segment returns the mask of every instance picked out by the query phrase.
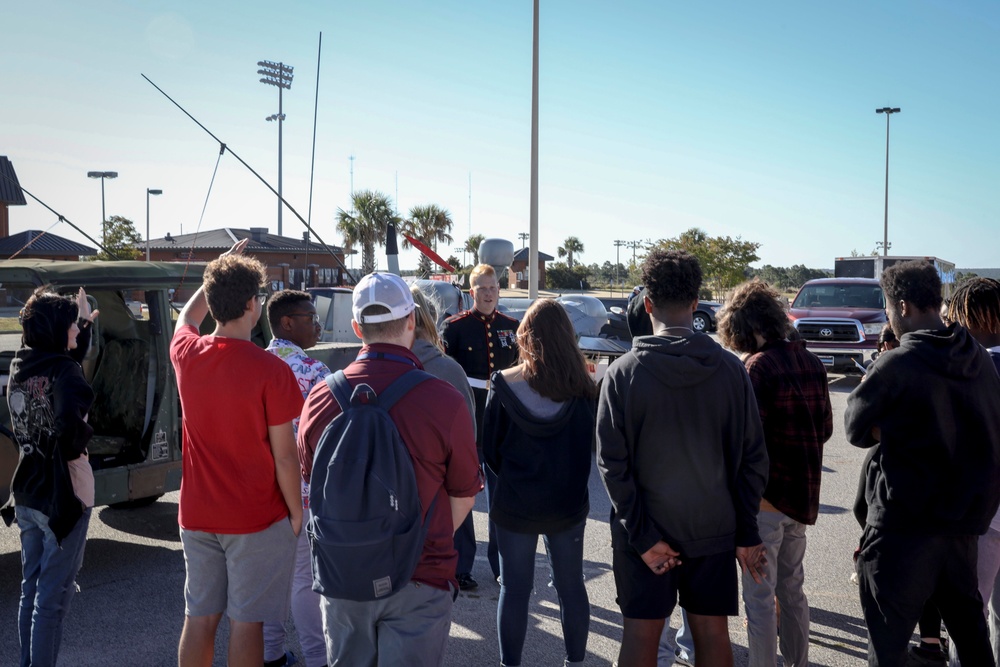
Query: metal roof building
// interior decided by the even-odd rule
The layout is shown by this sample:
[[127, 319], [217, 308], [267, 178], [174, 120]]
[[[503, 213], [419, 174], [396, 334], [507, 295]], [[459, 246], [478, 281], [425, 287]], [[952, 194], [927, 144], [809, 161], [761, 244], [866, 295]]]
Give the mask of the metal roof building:
[[25, 259], [31, 259], [76, 260], [84, 256], [92, 256], [96, 254], [96, 249], [78, 243], [49, 232], [45, 232], [34, 230], [30, 230], [0, 239], [0, 259], [9, 259], [13, 256]]

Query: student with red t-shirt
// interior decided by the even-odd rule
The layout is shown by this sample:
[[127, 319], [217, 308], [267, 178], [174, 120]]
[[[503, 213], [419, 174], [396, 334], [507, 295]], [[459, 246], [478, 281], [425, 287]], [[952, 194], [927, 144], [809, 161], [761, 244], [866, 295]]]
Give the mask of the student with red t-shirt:
[[[263, 665], [262, 622], [286, 620], [296, 541], [302, 525], [302, 507], [292, 423], [304, 403], [289, 365], [250, 342], [250, 335], [261, 314], [266, 273], [260, 261], [242, 255], [246, 239], [206, 267], [202, 285], [180, 312], [169, 352], [175, 370], [183, 415], [183, 470], [178, 517], [185, 560], [185, 621], [177, 653], [180, 667], [212, 662], [216, 630], [224, 611], [230, 620], [229, 665]], [[209, 312], [217, 323], [212, 335], [199, 336], [199, 326]]]

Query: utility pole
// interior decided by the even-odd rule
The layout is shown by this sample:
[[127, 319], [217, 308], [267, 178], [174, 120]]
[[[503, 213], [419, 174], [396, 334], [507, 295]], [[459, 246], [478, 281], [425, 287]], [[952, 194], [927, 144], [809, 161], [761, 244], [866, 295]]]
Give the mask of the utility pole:
[[518, 233], [519, 240], [522, 240], [522, 250], [525, 246], [525, 242], [529, 239], [530, 235], [531, 234], [524, 232]]
[[885, 172], [885, 194], [884, 217], [884, 233], [882, 245], [883, 256], [886, 256], [889, 248], [888, 235], [888, 193], [889, 171], [889, 132], [890, 118], [891, 114], [901, 112], [900, 108], [884, 107], [876, 110], [876, 113], [884, 113], [886, 116], [886, 149]]
[[[615, 268], [616, 282], [619, 286], [619, 290], [621, 290], [621, 285], [619, 276], [620, 258], [620, 248], [623, 246], [627, 246], [628, 242], [624, 240], [615, 240], [614, 244], [616, 248], [616, 261]], [[622, 297], [624, 294], [622, 290]]]
[[630, 241], [625, 245], [633, 250], [633, 258], [632, 265], [634, 269], [636, 262], [636, 249], [641, 246], [641, 241]]
[[278, 235], [282, 236], [282, 217], [283, 207], [282, 184], [282, 128], [285, 117], [282, 108], [282, 89], [290, 89], [293, 77], [293, 67], [269, 61], [258, 61], [257, 65], [261, 68], [256, 72], [263, 77], [259, 82], [277, 87], [279, 91], [279, 113], [268, 116], [266, 121], [278, 121], [278, 198]]

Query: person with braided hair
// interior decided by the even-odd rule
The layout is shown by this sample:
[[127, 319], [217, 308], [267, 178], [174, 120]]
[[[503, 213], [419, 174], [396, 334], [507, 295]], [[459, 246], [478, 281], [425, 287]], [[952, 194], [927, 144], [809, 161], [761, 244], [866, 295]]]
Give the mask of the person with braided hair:
[[873, 667], [903, 667], [907, 661], [907, 645], [927, 600], [931, 600], [940, 612], [953, 644], [967, 665], [995, 665], [976, 577], [978, 543], [1000, 506], [1000, 377], [982, 346], [958, 322], [946, 327], [940, 319], [941, 283], [936, 267], [926, 262], [912, 261], [892, 265], [881, 276], [888, 319], [901, 345], [879, 357], [846, 402], [845, 429], [848, 441], [861, 448], [878, 448], [866, 470], [865, 491], [867, 510], [857, 563], [860, 600], [869, 634], [869, 665]]
[[[994, 364], [1000, 373], [1000, 281], [989, 278], [976, 277], [967, 280], [960, 284], [949, 303], [947, 315], [948, 320], [966, 328], [977, 342], [986, 347]], [[979, 537], [977, 572], [979, 590], [990, 630], [991, 642], [995, 661], [1000, 663], [1000, 587], [1000, 513], [994, 516], [986, 533]], [[955, 650], [951, 648], [951, 665], [959, 664]]]

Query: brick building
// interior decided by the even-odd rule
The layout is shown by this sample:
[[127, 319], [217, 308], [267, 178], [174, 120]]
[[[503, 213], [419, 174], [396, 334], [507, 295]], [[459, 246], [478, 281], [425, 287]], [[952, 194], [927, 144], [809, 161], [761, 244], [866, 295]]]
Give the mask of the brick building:
[[[509, 268], [509, 275], [516, 278], [511, 286], [521, 289], [528, 289], [528, 276], [529, 248], [523, 248], [515, 252], [512, 264]], [[538, 283], [539, 287], [544, 288], [546, 284], [545, 280], [545, 262], [553, 261], [554, 257], [543, 252], [538, 251]]]
[[0, 238], [9, 236], [9, 220], [8, 207], [27, 205], [12, 164], [6, 156], [0, 156]]
[[335, 286], [353, 283], [344, 266], [344, 250], [336, 246], [329, 246], [336, 258], [320, 244], [268, 233], [267, 228], [240, 229], [227, 227], [198, 233], [172, 236], [168, 233], [165, 237], [149, 240], [150, 259], [154, 261], [194, 261], [205, 262], [213, 260], [239, 240], [250, 238], [245, 253], [256, 257], [266, 265], [272, 289], [299, 288], [305, 283], [307, 287]]

